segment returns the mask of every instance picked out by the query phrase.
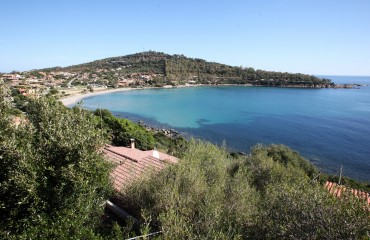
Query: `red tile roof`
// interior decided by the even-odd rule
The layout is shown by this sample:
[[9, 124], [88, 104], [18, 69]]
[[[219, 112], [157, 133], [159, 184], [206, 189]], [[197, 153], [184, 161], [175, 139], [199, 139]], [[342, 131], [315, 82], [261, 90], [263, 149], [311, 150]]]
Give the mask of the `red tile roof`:
[[370, 194], [366, 192], [354, 189], [351, 189], [339, 184], [332, 182], [327, 181], [325, 184], [325, 187], [330, 193], [339, 198], [346, 194], [346, 193], [356, 197], [364, 201], [365, 205], [370, 212]]
[[169, 164], [177, 163], [178, 159], [170, 155], [160, 152], [154, 150], [144, 151], [135, 148], [121, 147], [116, 147], [108, 145], [102, 150], [107, 158], [117, 164], [117, 165], [111, 173], [111, 177], [113, 181], [115, 190], [119, 192], [123, 188], [129, 186], [132, 182], [137, 180], [152, 172], [158, 172], [164, 168]]

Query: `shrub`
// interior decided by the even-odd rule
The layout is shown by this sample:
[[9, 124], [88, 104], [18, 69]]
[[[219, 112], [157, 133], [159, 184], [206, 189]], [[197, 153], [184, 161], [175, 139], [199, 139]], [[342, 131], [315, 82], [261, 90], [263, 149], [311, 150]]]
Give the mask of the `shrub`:
[[328, 194], [321, 185], [315, 185], [304, 183], [297, 185], [286, 182], [282, 184], [274, 184], [269, 187], [264, 199], [260, 203], [260, 215], [256, 225], [254, 238], [257, 239], [361, 239], [367, 235], [369, 230], [369, 212], [361, 208], [361, 204], [355, 199], [345, 201], [341, 201]]
[[94, 118], [92, 114], [81, 111], [68, 109], [54, 99], [41, 98], [29, 103], [27, 115], [28, 122], [20, 125], [16, 128], [7, 122], [8, 114], [0, 114], [0, 133], [0, 207], [1, 221], [0, 236], [5, 238], [28, 239], [66, 238], [70, 237], [90, 239], [99, 235], [94, 229], [99, 222], [100, 215], [103, 210], [102, 205], [110, 193], [111, 185], [109, 178], [110, 166], [98, 152], [103, 143], [99, 133], [95, 129]]
[[213, 237], [218, 238], [224, 238], [241, 235], [247, 231], [245, 227], [252, 222], [252, 217], [258, 196], [256, 192], [246, 181], [242, 181], [244, 172], [239, 171], [231, 180], [227, 166], [231, 161], [227, 152], [211, 144], [193, 140], [189, 143], [189, 147], [178, 165], [169, 167], [154, 178], [150, 178], [135, 184], [124, 192], [124, 196], [121, 200], [125, 207], [135, 214], [138, 218], [142, 218], [141, 212], [151, 212], [153, 230], [163, 230], [165, 239], [188, 239]]
[[[103, 128], [107, 130], [110, 134], [112, 143], [118, 146], [128, 146], [130, 143], [130, 139], [134, 137], [136, 145], [139, 149], [145, 150], [149, 150], [154, 148], [155, 144], [154, 138], [152, 134], [144, 129], [141, 125], [136, 124], [129, 120], [121, 118], [116, 118], [107, 110], [96, 109], [94, 113], [95, 116], [99, 117], [101, 116], [103, 123]], [[96, 124], [99, 126], [101, 124]]]
[[307, 165], [298, 164], [303, 158], [288, 148], [281, 146], [270, 146], [266, 147], [259, 145], [254, 148], [249, 156], [231, 157], [226, 151], [211, 144], [192, 140], [179, 163], [169, 167], [157, 175], [150, 176], [125, 190], [121, 199], [122, 206], [141, 220], [150, 219], [151, 231], [163, 230], [163, 239], [319, 239], [358, 239], [365, 238], [369, 231], [369, 212], [364, 210], [362, 206], [355, 201], [346, 202], [333, 197], [320, 185], [310, 183], [310, 179], [307, 173]]

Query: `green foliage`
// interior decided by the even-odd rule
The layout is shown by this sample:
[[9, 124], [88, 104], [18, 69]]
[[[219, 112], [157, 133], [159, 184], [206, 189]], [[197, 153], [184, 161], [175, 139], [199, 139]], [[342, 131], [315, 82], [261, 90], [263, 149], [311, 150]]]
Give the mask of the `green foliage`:
[[22, 111], [25, 110], [26, 107], [28, 103], [28, 97], [25, 96], [21, 94], [16, 93], [18, 94], [14, 95], [13, 100], [14, 104], [16, 108], [22, 110]]
[[178, 157], [181, 157], [187, 146], [187, 141], [180, 136], [173, 138], [169, 137], [162, 133], [154, 133], [145, 129], [144, 127], [131, 121], [127, 119], [115, 117], [109, 110], [103, 109], [97, 109], [94, 111], [95, 119], [95, 123], [97, 127], [102, 133], [107, 138], [115, 145], [120, 146], [129, 146], [131, 141], [129, 140], [134, 137], [135, 141], [136, 147], [143, 150], [149, 150], [155, 147], [162, 151]]
[[58, 90], [53, 88], [52, 90], [51, 88], [49, 93], [52, 95], [58, 94], [60, 92]]
[[260, 215], [257, 221], [254, 238], [257, 239], [364, 239], [369, 234], [370, 226], [370, 215], [356, 199], [350, 198], [346, 201], [341, 201], [325, 192], [324, 193], [322, 185], [310, 185], [306, 183], [294, 184], [287, 182], [281, 182], [278, 184], [272, 184], [267, 190], [266, 196], [261, 202], [260, 209], [261, 207]]
[[77, 109], [69, 110], [56, 100], [42, 98], [30, 102], [27, 111], [27, 122], [20, 125], [16, 128], [11, 123], [8, 111], [9, 107], [4, 102], [2, 97], [0, 107], [1, 111], [0, 120], [1, 127], [0, 132], [0, 207], [1, 223], [0, 236], [9, 238], [30, 239], [74, 238], [79, 239], [91, 239], [98, 235], [95, 230], [99, 221], [99, 217], [102, 211], [102, 205], [111, 192], [111, 184], [109, 178], [110, 166], [98, 152], [103, 143], [99, 132], [95, 129], [94, 116], [90, 113]]
[[253, 155], [258, 153], [256, 152], [263, 152], [268, 155], [267, 156], [272, 158], [273, 160], [283, 164], [286, 166], [290, 165], [301, 169], [311, 178], [315, 176], [318, 172], [318, 171], [314, 166], [314, 165], [307, 160], [302, 157], [298, 152], [292, 150], [286, 146], [282, 145], [270, 145], [266, 147], [260, 146], [262, 145], [256, 145], [252, 150]]
[[[149, 179], [139, 184], [134, 185], [125, 192], [123, 203], [127, 209], [131, 209], [134, 214], [139, 218], [143, 212], [150, 212], [153, 230], [163, 230], [167, 239], [196, 239], [211, 236], [215, 238], [225, 238], [232, 235], [236, 236], [244, 230], [244, 226], [238, 223], [238, 219], [243, 219], [246, 223], [252, 221], [253, 206], [256, 202], [256, 193], [246, 182], [240, 181], [241, 173], [233, 179], [229, 179], [226, 164], [230, 160], [226, 152], [210, 144], [195, 142], [191, 142], [190, 147], [186, 152], [180, 163], [175, 166], [171, 166], [155, 177], [155, 181]], [[233, 197], [243, 193], [239, 199]]]
[[162, 230], [164, 239], [359, 239], [364, 238], [369, 234], [370, 214], [364, 210], [362, 205], [354, 200], [343, 201], [332, 196], [320, 185], [310, 182], [311, 167], [306, 166], [304, 159], [295, 152], [283, 146], [256, 146], [249, 156], [232, 157], [225, 151], [211, 144], [192, 140], [179, 163], [169, 167], [157, 175], [147, 178], [125, 190], [121, 202], [124, 208], [143, 221], [148, 218], [149, 213], [151, 231]]
[[171, 155], [179, 157], [182, 157], [182, 155], [185, 151], [187, 147], [188, 144], [186, 140], [180, 136], [175, 138], [171, 138], [165, 135], [164, 133], [159, 132], [155, 134], [154, 135], [155, 143], [156, 148], [160, 150], [164, 151]]
[[[104, 130], [105, 129], [110, 133], [112, 144], [119, 146], [128, 146], [130, 143], [130, 139], [134, 137], [136, 146], [140, 149], [145, 150], [153, 149], [155, 144], [154, 138], [152, 134], [147, 131], [141, 126], [130, 121], [126, 119], [118, 118], [115, 117], [107, 110], [96, 109], [94, 113], [98, 118], [99, 120], [98, 124], [99, 128], [101, 123]], [[100, 117], [102, 121], [100, 124]]]

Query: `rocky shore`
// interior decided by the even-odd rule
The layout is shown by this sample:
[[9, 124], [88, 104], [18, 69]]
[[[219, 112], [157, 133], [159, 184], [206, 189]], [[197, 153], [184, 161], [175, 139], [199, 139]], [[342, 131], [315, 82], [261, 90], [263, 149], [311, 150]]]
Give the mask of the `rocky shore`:
[[174, 129], [160, 128], [151, 126], [145, 123], [144, 121], [140, 120], [137, 123], [141, 126], [145, 128], [148, 132], [149, 131], [156, 133], [161, 133], [170, 138], [177, 138], [181, 136], [179, 132]]

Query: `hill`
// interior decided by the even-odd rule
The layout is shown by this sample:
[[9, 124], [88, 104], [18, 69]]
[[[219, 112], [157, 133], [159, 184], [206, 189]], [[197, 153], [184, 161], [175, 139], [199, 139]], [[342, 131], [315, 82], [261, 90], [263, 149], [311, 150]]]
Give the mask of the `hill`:
[[140, 80], [139, 82], [135, 81], [129, 82], [138, 85], [150, 85], [154, 86], [192, 84], [228, 84], [264, 86], [303, 87], [332, 87], [335, 85], [328, 79], [324, 79], [309, 75], [298, 73], [276, 72], [272, 71], [256, 70], [251, 67], [239, 67], [213, 62], [209, 62], [202, 59], [185, 57], [184, 55], [171, 55], [159, 52], [151, 51], [123, 56], [108, 58], [82, 64], [65, 67], [58, 67], [43, 69], [43, 71], [63, 71], [89, 74], [100, 79], [101, 82], [116, 85], [121, 81], [128, 79]]

